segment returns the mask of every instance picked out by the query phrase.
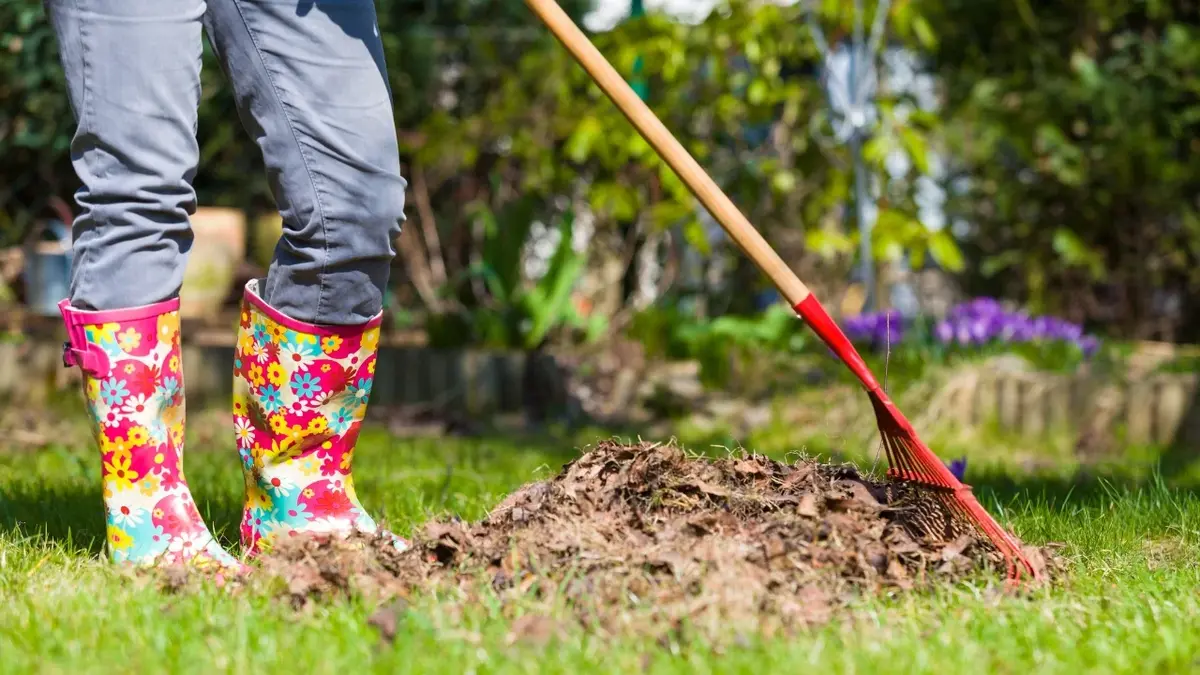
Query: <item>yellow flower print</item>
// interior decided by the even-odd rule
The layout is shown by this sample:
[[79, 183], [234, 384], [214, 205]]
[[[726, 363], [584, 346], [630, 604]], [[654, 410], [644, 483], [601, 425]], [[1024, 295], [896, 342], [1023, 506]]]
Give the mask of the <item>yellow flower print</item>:
[[128, 437], [128, 441], [131, 447], [139, 447], [144, 445], [148, 439], [148, 430], [142, 426], [136, 426], [130, 429]]
[[87, 398], [93, 401], [99, 398], [101, 383], [100, 379], [96, 378], [97, 379], [88, 378], [86, 389]]
[[271, 362], [268, 367], [267, 376], [272, 385], [278, 387], [282, 387], [287, 380], [287, 374], [282, 365], [276, 362]]
[[152, 513], [153, 519], [161, 519], [164, 515], [164, 511], [160, 508], [155, 508]]
[[293, 425], [288, 431], [288, 435], [290, 443], [298, 443], [309, 434], [304, 427], [297, 425]]
[[323, 417], [314, 417], [308, 424], [308, 432], [313, 435], [321, 434], [327, 430], [328, 426], [327, 420]]
[[302, 493], [304, 497], [308, 498], [312, 498], [316, 492], [311, 488], [305, 488]]
[[265, 510], [270, 510], [273, 505], [270, 495], [258, 485], [257, 481], [252, 474], [248, 472], [244, 472], [245, 496], [245, 503], [248, 508], [257, 508]]
[[135, 365], [132, 363], [128, 363], [124, 366], [123, 370], [126, 375], [132, 375], [135, 370]]
[[311, 456], [302, 460], [299, 465], [299, 468], [302, 474], [306, 476], [313, 476], [318, 472], [319, 466], [315, 459]]
[[251, 448], [251, 457], [255, 466], [262, 466], [264, 456], [267, 451], [261, 444], [255, 443]]
[[297, 334], [295, 340], [296, 344], [317, 344], [317, 336], [309, 334]]
[[240, 417], [246, 416], [247, 409], [246, 398], [243, 392], [235, 392], [233, 396], [233, 414]]
[[116, 337], [120, 327], [118, 323], [108, 323], [97, 326], [92, 326], [86, 327], [85, 331], [89, 339], [89, 342], [116, 341]]
[[109, 546], [116, 550], [123, 550], [129, 548], [132, 544], [132, 539], [125, 531], [118, 527], [110, 524], [107, 529], [107, 538]]
[[332, 369], [332, 365], [328, 363], [324, 363], [321, 367], [321, 372], [325, 373], [329, 373]]
[[142, 337], [134, 328], [130, 327], [118, 335], [118, 343], [121, 349], [127, 353], [136, 349], [140, 346]]
[[116, 444], [117, 438], [108, 436], [102, 432], [98, 436], [101, 453], [104, 454], [108, 454], [116, 451], [118, 447]]
[[128, 457], [132, 447], [128, 441], [123, 437], [120, 436], [107, 439], [106, 448], [106, 452], [112, 452], [117, 455], [123, 454]]
[[141, 481], [140, 486], [140, 490], [143, 495], [149, 497], [155, 495], [159, 488], [159, 481], [157, 477], [153, 475], [146, 475]]
[[285, 438], [281, 440], [272, 440], [271, 449], [265, 453], [265, 459], [275, 461], [288, 459], [290, 452], [302, 450], [302, 446], [294, 446], [290, 438]]
[[351, 465], [353, 457], [353, 451], [349, 451], [344, 453], [339, 464], [340, 470], [344, 472], [349, 472]]
[[110, 462], [104, 463], [104, 469], [107, 480], [119, 491], [129, 490], [133, 489], [133, 482], [138, 479], [138, 474], [130, 469], [131, 455], [127, 450], [119, 450], [114, 453]]
[[271, 416], [270, 421], [271, 428], [274, 433], [279, 434], [286, 433], [288, 430], [288, 425], [285, 417], [281, 414], [276, 414]]
[[178, 354], [173, 354], [168, 362], [168, 368], [169, 372], [178, 372], [180, 365], [180, 360]]
[[273, 342], [278, 343], [282, 341], [286, 332], [286, 328], [278, 324], [272, 322], [267, 325], [269, 325], [269, 329]]
[[322, 350], [327, 354], [333, 353], [339, 349], [343, 343], [343, 339], [339, 336], [333, 335], [335, 336], [328, 336], [323, 338], [321, 344]]
[[364, 332], [361, 339], [361, 348], [366, 351], [374, 351], [378, 344], [380, 329], [376, 327]]
[[170, 434], [173, 445], [177, 448], [182, 446], [184, 441], [184, 432], [183, 425], [179, 423], [170, 426]]
[[255, 343], [254, 337], [252, 332], [246, 331], [240, 334], [237, 345], [237, 349], [240, 353], [245, 354], [251, 353]]
[[266, 381], [263, 372], [262, 366], [258, 364], [251, 364], [249, 372], [249, 378], [253, 386], [260, 387], [265, 384]]
[[157, 334], [159, 341], [167, 343], [173, 343], [179, 332], [180, 328], [180, 318], [177, 312], [171, 312], [159, 316], [157, 320]]
[[173, 405], [164, 407], [160, 418], [164, 425], [169, 427], [182, 426], [185, 412], [185, 408], [180, 405]]
[[376, 360], [371, 360], [368, 364], [368, 373], [374, 376], [376, 365]]

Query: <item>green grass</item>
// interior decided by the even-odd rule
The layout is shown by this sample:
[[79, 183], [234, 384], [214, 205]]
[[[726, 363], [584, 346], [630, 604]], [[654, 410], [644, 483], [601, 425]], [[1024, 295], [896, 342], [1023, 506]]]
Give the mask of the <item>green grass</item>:
[[[1119, 484], [1052, 471], [1026, 475], [995, 461], [968, 477], [986, 505], [1029, 542], [1063, 542], [1072, 561], [1066, 585], [1021, 596], [1003, 595], [993, 586], [965, 585], [925, 595], [860, 600], [832, 623], [796, 637], [750, 640], [720, 653], [697, 643], [661, 644], [632, 637], [610, 642], [577, 629], [543, 647], [507, 643], [510, 624], [498, 606], [484, 606], [455, 617], [433, 598], [417, 598], [402, 619], [395, 643], [384, 643], [366, 620], [372, 609], [356, 600], [325, 603], [300, 616], [258, 591], [233, 597], [216, 590], [174, 595], [135, 585], [100, 562], [102, 539], [98, 462], [89, 449], [54, 449], [36, 452], [0, 451], [0, 672], [90, 673], [95, 672], [361, 672], [532, 673], [995, 672], [999, 673], [1196, 672], [1200, 667], [1200, 500], [1186, 486], [1169, 488], [1160, 481], [1131, 478]], [[374, 431], [364, 437], [356, 463], [356, 481], [363, 501], [402, 534], [431, 515], [452, 513], [474, 520], [519, 484], [554, 471], [577, 453], [572, 444], [495, 439], [399, 441]], [[187, 472], [201, 509], [228, 544], [236, 531], [241, 483], [235, 452], [195, 446], [187, 456]]]

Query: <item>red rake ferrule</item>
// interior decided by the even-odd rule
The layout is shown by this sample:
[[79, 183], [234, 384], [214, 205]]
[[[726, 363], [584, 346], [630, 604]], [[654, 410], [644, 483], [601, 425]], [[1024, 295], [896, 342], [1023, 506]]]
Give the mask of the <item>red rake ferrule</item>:
[[880, 386], [851, 342], [814, 295], [810, 295], [794, 306], [794, 310], [852, 371], [869, 391], [874, 392], [880, 390]]

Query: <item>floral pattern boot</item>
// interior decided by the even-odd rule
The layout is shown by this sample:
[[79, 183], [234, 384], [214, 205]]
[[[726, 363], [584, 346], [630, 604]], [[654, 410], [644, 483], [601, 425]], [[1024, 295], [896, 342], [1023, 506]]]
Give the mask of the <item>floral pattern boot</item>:
[[[356, 531], [372, 534], [380, 532], [376, 522], [368, 515], [355, 494], [351, 470], [354, 448], [369, 399], [374, 376], [381, 315], [362, 326], [316, 326], [293, 320], [270, 307], [257, 293], [257, 279], [245, 286], [234, 366], [234, 424], [245, 477], [245, 508], [241, 529], [243, 545], [251, 557], [262, 553], [280, 534], [311, 533], [344, 536]], [[387, 533], [401, 550], [408, 546], [403, 539]]]
[[102, 458], [103, 498], [107, 516], [107, 550], [112, 562], [139, 565], [187, 564], [215, 569], [226, 568], [239, 572], [245, 569], [213, 538], [193, 499], [183, 473], [185, 408], [179, 328], [178, 298], [153, 305], [115, 311], [96, 312], [74, 309], [64, 300], [59, 305], [70, 339], [64, 346], [64, 365], [81, 367], [86, 402]]

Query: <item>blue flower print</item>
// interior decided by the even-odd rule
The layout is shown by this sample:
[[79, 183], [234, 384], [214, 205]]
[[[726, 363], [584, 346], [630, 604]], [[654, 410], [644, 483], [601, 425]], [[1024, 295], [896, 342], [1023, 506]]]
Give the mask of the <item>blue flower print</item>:
[[360, 378], [356, 384], [352, 384], [348, 390], [351, 397], [356, 401], [361, 403], [369, 400], [373, 382], [371, 378]]
[[319, 341], [312, 336], [304, 335], [292, 330], [285, 331], [281, 343], [281, 349], [285, 349], [306, 358], [317, 358], [323, 355], [320, 346]]
[[350, 408], [342, 407], [327, 420], [330, 430], [339, 435], [345, 433], [354, 421], [353, 412]]
[[179, 382], [177, 378], [173, 377], [164, 377], [161, 384], [157, 388], [156, 394], [164, 401], [170, 401], [176, 396], [179, 390]]
[[101, 387], [101, 396], [106, 403], [110, 406], [120, 405], [130, 393], [123, 380], [119, 380], [114, 377], [110, 377], [102, 382]]
[[160, 419], [156, 418], [149, 423], [148, 428], [148, 434], [150, 440], [154, 446], [159, 446], [167, 442], [167, 425]]
[[281, 409], [282, 405], [281, 393], [278, 387], [271, 385], [265, 385], [260, 389], [259, 401], [264, 410], [271, 415]]
[[317, 378], [311, 374], [305, 373], [297, 373], [292, 377], [291, 387], [299, 398], [305, 399], [309, 399], [313, 398], [323, 390]]
[[256, 343], [261, 347], [266, 345], [271, 342], [271, 334], [267, 327], [264, 323], [256, 323], [253, 330], [253, 336]]

